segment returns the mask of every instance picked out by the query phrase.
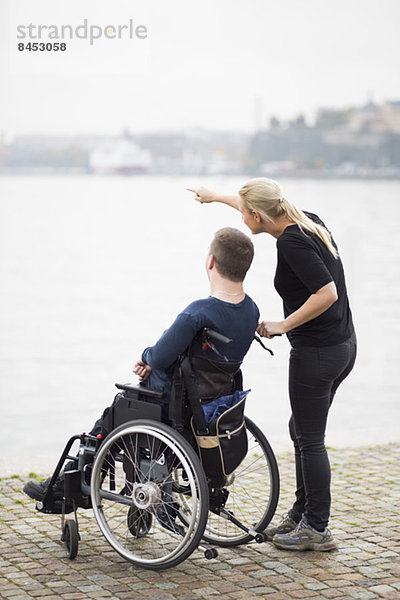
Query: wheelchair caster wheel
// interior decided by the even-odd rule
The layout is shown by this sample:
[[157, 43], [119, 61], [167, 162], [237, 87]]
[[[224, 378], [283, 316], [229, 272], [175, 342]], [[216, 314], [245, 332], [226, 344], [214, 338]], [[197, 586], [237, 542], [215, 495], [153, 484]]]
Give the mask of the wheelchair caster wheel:
[[204, 555], [207, 560], [210, 560], [218, 557], [218, 551], [214, 548], [209, 549], [205, 550]]
[[266, 542], [268, 539], [267, 535], [264, 533], [258, 533], [255, 537], [255, 541], [260, 544]]
[[128, 528], [132, 536], [139, 538], [146, 536], [149, 532], [151, 528], [152, 524], [152, 515], [150, 512], [144, 511], [134, 506], [130, 506], [127, 517], [127, 522]]
[[64, 526], [62, 538], [61, 538], [64, 542], [64, 546], [66, 557], [72, 560], [77, 556], [78, 552], [78, 545], [80, 537], [78, 531], [78, 527], [76, 521], [71, 519], [67, 519]]

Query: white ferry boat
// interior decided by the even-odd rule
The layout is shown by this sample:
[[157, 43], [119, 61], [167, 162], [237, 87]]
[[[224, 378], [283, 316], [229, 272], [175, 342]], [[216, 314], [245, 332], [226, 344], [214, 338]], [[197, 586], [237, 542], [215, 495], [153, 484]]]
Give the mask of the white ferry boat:
[[136, 144], [130, 140], [126, 139], [122, 139], [112, 142], [107, 142], [93, 149], [89, 157], [89, 165], [92, 172], [100, 174], [128, 174], [147, 173], [151, 166], [151, 154], [149, 150], [143, 150]]

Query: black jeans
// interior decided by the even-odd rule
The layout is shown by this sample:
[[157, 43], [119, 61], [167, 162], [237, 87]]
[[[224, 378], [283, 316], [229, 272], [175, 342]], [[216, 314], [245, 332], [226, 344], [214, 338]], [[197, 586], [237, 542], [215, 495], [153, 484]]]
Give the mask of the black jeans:
[[356, 357], [356, 337], [354, 333], [349, 339], [338, 345], [326, 347], [303, 347], [291, 349], [289, 367], [289, 392], [292, 414], [289, 424], [289, 431], [294, 444], [296, 468], [296, 500], [289, 514], [297, 523], [304, 514], [311, 526], [321, 531], [328, 525], [331, 501], [330, 488], [331, 475], [329, 461], [325, 445], [325, 432], [328, 413], [338, 386], [352, 370]]

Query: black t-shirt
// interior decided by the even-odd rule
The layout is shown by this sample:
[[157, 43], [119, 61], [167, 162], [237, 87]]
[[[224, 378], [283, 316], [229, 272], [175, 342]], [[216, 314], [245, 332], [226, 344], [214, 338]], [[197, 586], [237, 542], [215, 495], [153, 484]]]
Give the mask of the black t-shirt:
[[[330, 308], [316, 318], [290, 331], [287, 335], [293, 347], [309, 346], [320, 347], [334, 345], [344, 342], [353, 334], [354, 328], [347, 294], [344, 271], [340, 257], [336, 259], [318, 236], [296, 225], [292, 225], [287, 227], [283, 233], [277, 240], [278, 259], [274, 283], [277, 291], [283, 300], [284, 313], [286, 317], [301, 307], [311, 295], [333, 280], [337, 289], [338, 299]], [[322, 221], [315, 215], [311, 213], [304, 213], [319, 224], [323, 225]]]

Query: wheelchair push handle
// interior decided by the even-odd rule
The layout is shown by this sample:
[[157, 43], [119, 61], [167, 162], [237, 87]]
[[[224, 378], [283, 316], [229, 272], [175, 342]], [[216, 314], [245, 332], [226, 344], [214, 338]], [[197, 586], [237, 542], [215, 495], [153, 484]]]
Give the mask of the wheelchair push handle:
[[217, 341], [224, 343], [229, 343], [233, 340], [216, 331], [212, 329], [208, 328], [204, 328], [204, 334], [205, 336], [214, 340]]
[[[209, 328], [204, 328], [202, 333], [203, 343], [203, 349], [211, 348], [220, 355], [217, 351], [211, 340], [218, 341], [224, 343], [228, 343], [233, 340]], [[273, 351], [264, 344], [260, 336], [255, 333], [254, 340], [258, 342], [262, 348], [269, 352], [271, 356], [275, 356], [274, 355]], [[281, 337], [281, 334], [277, 334], [272, 337]], [[226, 361], [226, 357], [221, 355]]]
[[201, 331], [201, 340], [202, 350], [204, 351], [209, 349], [213, 350], [216, 354], [226, 362], [228, 362], [228, 358], [217, 349], [214, 344], [214, 340], [223, 343], [229, 343], [233, 340], [216, 331], [206, 327]]

